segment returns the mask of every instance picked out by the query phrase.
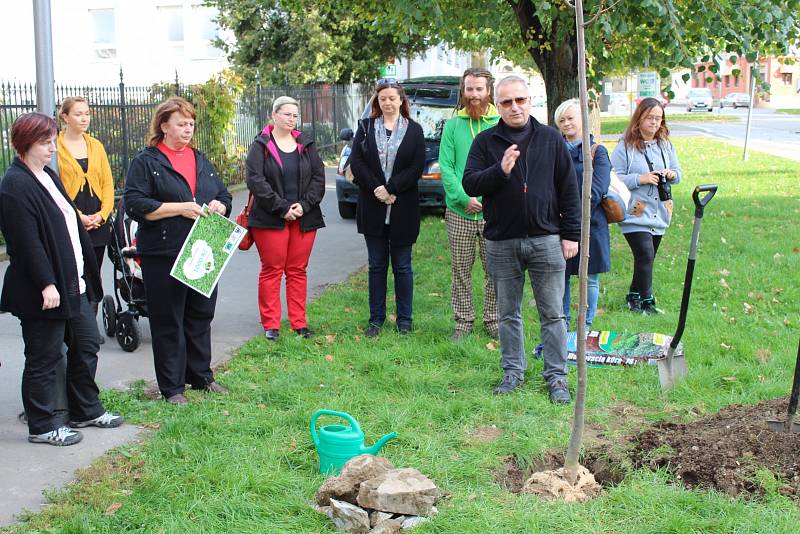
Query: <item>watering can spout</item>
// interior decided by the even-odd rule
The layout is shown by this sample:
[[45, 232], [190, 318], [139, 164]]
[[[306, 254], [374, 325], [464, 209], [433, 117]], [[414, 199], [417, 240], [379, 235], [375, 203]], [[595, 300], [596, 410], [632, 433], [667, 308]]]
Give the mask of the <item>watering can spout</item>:
[[362, 453], [377, 455], [380, 450], [388, 441], [397, 437], [397, 432], [392, 432], [378, 439], [371, 447], [362, 447]]

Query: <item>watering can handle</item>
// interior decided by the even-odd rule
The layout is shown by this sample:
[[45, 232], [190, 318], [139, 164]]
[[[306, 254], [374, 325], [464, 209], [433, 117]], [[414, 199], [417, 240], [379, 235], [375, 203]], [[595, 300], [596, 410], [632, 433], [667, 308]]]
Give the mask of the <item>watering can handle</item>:
[[346, 413], [332, 410], [322, 409], [316, 411], [312, 416], [310, 424], [310, 428], [312, 439], [315, 444], [318, 444], [319, 440], [316, 429], [316, 422], [319, 416], [324, 415], [330, 415], [346, 419], [351, 425], [356, 432], [360, 432], [361, 430], [356, 420], [350, 415]]
[[[717, 191], [718, 187], [716, 184], [707, 184], [696, 186], [692, 195], [695, 206], [695, 217], [702, 218], [704, 209], [708, 202], [713, 198]], [[707, 194], [702, 198], [698, 195], [702, 192], [707, 192]]]

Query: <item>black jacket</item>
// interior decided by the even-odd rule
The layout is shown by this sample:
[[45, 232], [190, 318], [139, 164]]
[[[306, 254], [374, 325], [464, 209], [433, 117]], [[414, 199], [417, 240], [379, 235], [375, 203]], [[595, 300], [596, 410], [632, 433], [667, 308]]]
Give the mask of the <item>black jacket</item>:
[[491, 241], [545, 235], [558, 235], [564, 239], [578, 242], [580, 238], [580, 202], [572, 160], [561, 135], [556, 129], [541, 124], [531, 117], [532, 130], [526, 152], [520, 155], [510, 175], [506, 176], [500, 166], [504, 152], [512, 143], [507, 134], [508, 126], [501, 120], [496, 126], [482, 132], [475, 138], [469, 153], [462, 182], [465, 192], [471, 196], [483, 196], [483, 207], [485, 222], [484, 236]]
[[[357, 231], [365, 235], [383, 236], [387, 205], [374, 198], [374, 189], [383, 185], [390, 194], [396, 195], [396, 201], [392, 204], [389, 229], [389, 237], [396, 245], [403, 246], [413, 244], [418, 237], [420, 226], [420, 215], [418, 182], [423, 172], [425, 159], [425, 144], [423, 131], [420, 125], [410, 119], [404, 139], [398, 149], [391, 178], [387, 184], [384, 177], [374, 136], [374, 119], [369, 119], [366, 133], [360, 126], [352, 144], [350, 163], [354, 178], [352, 182], [359, 187], [359, 196], [357, 206]], [[362, 148], [362, 141], [366, 136], [366, 153]]]
[[[4, 235], [10, 262], [5, 275], [0, 303], [0, 308], [16, 316], [49, 319], [70, 319], [78, 316], [80, 312], [80, 296], [75, 257], [66, 223], [63, 214], [50, 195], [30, 170], [19, 158], [15, 158], [0, 184], [0, 230]], [[103, 295], [92, 242], [76, 211], [75, 216], [78, 225], [80, 242], [84, 263], [84, 276], [87, 298], [96, 303]], [[53, 283], [60, 294], [60, 306], [43, 312], [42, 289]], [[44, 168], [66, 200], [71, 203], [58, 176], [50, 168]]]
[[[279, 158], [276, 145], [269, 134], [261, 134], [256, 137], [250, 147], [246, 160], [247, 186], [254, 196], [254, 203], [248, 221], [249, 227], [280, 229], [285, 227], [284, 215], [289, 211], [290, 203], [284, 197], [284, 190], [282, 168], [276, 158]], [[316, 149], [316, 145], [312, 137], [301, 131], [296, 140], [301, 149], [298, 160], [300, 173], [299, 194], [299, 202], [303, 208], [304, 215], [300, 218], [300, 227], [303, 232], [319, 229], [325, 226], [320, 206], [325, 190], [325, 174], [324, 165]]]
[[226, 205], [226, 216], [230, 214], [232, 198], [213, 165], [202, 153], [194, 149], [196, 164], [196, 185], [194, 198], [187, 180], [175, 170], [165, 155], [157, 148], [147, 147], [134, 158], [128, 169], [123, 200], [125, 212], [133, 219], [139, 223], [137, 234], [137, 249], [140, 255], [167, 256], [177, 256], [194, 223], [191, 219], [181, 216], [175, 216], [153, 221], [146, 220], [144, 216], [159, 208], [164, 202], [185, 202], [194, 201], [200, 205], [207, 204], [215, 199]]

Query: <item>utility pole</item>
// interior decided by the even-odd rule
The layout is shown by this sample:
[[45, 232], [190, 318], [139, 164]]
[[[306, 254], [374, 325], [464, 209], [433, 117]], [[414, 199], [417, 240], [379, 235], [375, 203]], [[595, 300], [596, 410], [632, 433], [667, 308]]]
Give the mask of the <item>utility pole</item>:
[[753, 106], [754, 106], [755, 86], [756, 75], [755, 70], [758, 66], [758, 58], [757, 55], [750, 67], [750, 84], [749, 97], [750, 103], [748, 107], [748, 113], [747, 117], [745, 137], [743, 153], [743, 161], [748, 161], [749, 157], [748, 151], [751, 129]]
[[[54, 80], [51, 11], [50, 0], [33, 0], [35, 51], [36, 73], [36, 87], [37, 107], [39, 111], [50, 116], [55, 116], [56, 108], [56, 103], [54, 87]], [[57, 172], [57, 158], [55, 154], [49, 166]]]

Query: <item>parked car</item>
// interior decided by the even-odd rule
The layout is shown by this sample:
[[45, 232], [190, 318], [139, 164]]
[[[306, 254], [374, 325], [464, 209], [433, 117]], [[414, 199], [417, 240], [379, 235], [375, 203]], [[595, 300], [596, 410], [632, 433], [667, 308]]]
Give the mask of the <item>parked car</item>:
[[702, 110], [711, 112], [713, 108], [713, 97], [710, 89], [706, 88], [693, 88], [689, 90], [687, 101], [687, 112], [691, 112], [694, 110]]
[[727, 95], [720, 99], [720, 108], [722, 109], [726, 107], [732, 107], [735, 109], [738, 107], [750, 107], [750, 95], [746, 93], [735, 92]]
[[[460, 77], [426, 77], [409, 79], [401, 82], [410, 102], [411, 118], [420, 124], [423, 130], [426, 148], [425, 163], [422, 177], [419, 181], [420, 206], [424, 207], [445, 208], [445, 198], [438, 161], [440, 139], [446, 121], [454, 115], [458, 101]], [[346, 128], [340, 131], [340, 139], [347, 142], [340, 155], [336, 183], [336, 189], [339, 213], [342, 218], [350, 219], [355, 217], [358, 187], [345, 179], [344, 168], [349, 157], [354, 133], [353, 128]], [[360, 118], [367, 118], [372, 105], [370, 100]]]

